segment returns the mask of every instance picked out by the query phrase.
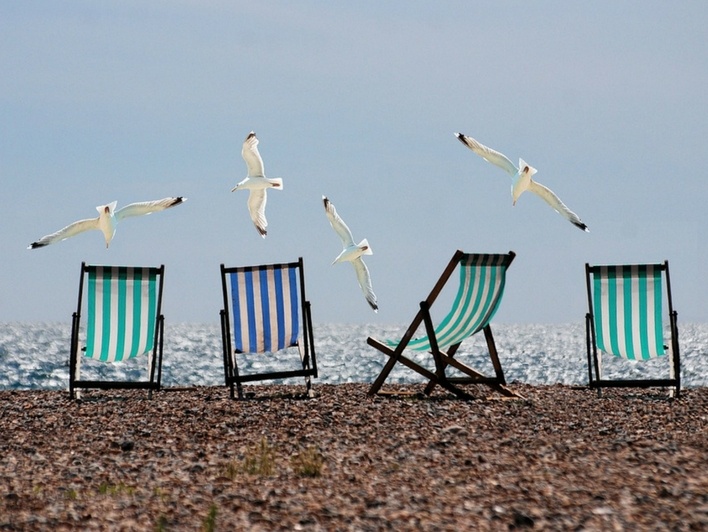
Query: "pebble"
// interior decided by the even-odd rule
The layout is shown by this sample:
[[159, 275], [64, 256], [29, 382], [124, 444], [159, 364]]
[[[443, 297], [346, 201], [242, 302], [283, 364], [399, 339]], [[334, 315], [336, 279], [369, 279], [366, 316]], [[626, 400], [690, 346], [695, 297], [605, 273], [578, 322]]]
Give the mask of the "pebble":
[[[304, 397], [304, 386], [258, 385], [247, 388], [255, 394], [247, 401], [230, 400], [227, 388], [200, 387], [155, 393], [152, 400], [141, 390], [86, 391], [81, 401], [70, 401], [65, 391], [0, 391], [0, 531], [44, 528], [200, 530], [212, 526], [217, 530], [567, 530], [705, 530], [708, 521], [708, 387], [683, 390], [680, 399], [670, 399], [663, 390], [607, 390], [600, 399], [595, 392], [580, 387], [511, 385], [525, 400], [498, 400], [484, 387], [467, 387], [477, 400], [461, 401], [437, 389], [429, 398], [421, 394], [422, 384], [392, 387], [408, 395], [368, 397], [366, 384], [315, 385], [315, 398]], [[305, 474], [303, 464], [309, 464], [316, 472]]]

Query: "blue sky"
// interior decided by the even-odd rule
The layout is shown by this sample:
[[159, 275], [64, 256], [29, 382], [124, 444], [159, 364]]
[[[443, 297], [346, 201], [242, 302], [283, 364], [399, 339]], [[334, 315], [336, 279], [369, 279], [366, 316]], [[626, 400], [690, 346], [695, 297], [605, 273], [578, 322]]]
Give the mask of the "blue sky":
[[[525, 2], [401, 2], [53, 1], [1, 2], [0, 7], [0, 172], [4, 205], [0, 212], [0, 321], [68, 321], [75, 307], [81, 260], [97, 264], [166, 265], [164, 313], [168, 322], [217, 322], [221, 302], [219, 264], [244, 265], [304, 258], [308, 293], [316, 322], [401, 324], [410, 320], [456, 248], [472, 252], [517, 252], [497, 321], [512, 323], [581, 323], [587, 308], [583, 263], [670, 262], [675, 305], [681, 322], [708, 322], [706, 179], [703, 160], [708, 131], [708, 5], [704, 2]], [[452, 134], [459, 130], [517, 160], [520, 156], [538, 169], [537, 179], [554, 190], [592, 231], [584, 234], [529, 193], [512, 208], [508, 176], [464, 148]], [[115, 200], [122, 204], [181, 195], [189, 202], [168, 212], [123, 221], [109, 250], [96, 231], [38, 250], [26, 250], [27, 244], [75, 220], [95, 216], [95, 206]], [[268, 194], [269, 237], [261, 239], [247, 216], [246, 193], [229, 191], [246, 174], [240, 144], [251, 129], [257, 132], [267, 175], [284, 179], [284, 190]], [[342, 247], [326, 218], [320, 196], [327, 195], [358, 239], [367, 238], [375, 254], [366, 258], [381, 310], [375, 315], [366, 304], [349, 264], [330, 265]]]

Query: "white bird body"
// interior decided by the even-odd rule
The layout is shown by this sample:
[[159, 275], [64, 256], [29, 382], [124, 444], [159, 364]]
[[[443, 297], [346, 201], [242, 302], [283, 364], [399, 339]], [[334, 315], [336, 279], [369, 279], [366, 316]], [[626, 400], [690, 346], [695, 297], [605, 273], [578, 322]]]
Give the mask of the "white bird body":
[[265, 209], [267, 201], [267, 188], [276, 188], [282, 190], [283, 186], [282, 178], [266, 178], [264, 170], [264, 165], [257, 147], [259, 142], [255, 134], [252, 130], [243, 142], [242, 151], [242, 156], [247, 166], [247, 177], [237, 184], [231, 191], [242, 190], [249, 190], [249, 196], [247, 204], [251, 219], [260, 235], [265, 239], [267, 222], [265, 215]]
[[117, 201], [114, 201], [107, 205], [95, 207], [99, 213], [98, 222], [98, 228], [103, 233], [107, 249], [114, 236], [117, 226], [117, 221], [115, 211], [117, 205]]
[[340, 254], [336, 257], [332, 264], [344, 262], [350, 262], [355, 270], [359, 285], [368, 303], [376, 313], [378, 310], [377, 298], [373, 290], [370, 273], [362, 258], [363, 255], [372, 255], [373, 253], [367, 239], [355, 244], [352, 233], [346, 224], [338, 214], [333, 204], [329, 201], [327, 197], [323, 196], [324, 207], [331, 226], [340, 238], [343, 245], [343, 249]]
[[363, 255], [372, 255], [373, 253], [368, 243], [368, 239], [364, 239], [356, 245], [353, 241], [344, 247], [342, 251], [331, 264], [334, 264], [349, 261], [353, 261], [359, 258]]
[[512, 205], [515, 205], [522, 193], [531, 189], [533, 184], [535, 184], [532, 178], [537, 172], [537, 170], [529, 165], [521, 158], [519, 160], [519, 169], [512, 178]]
[[519, 167], [515, 166], [506, 156], [480, 143], [473, 138], [459, 133], [455, 133], [457, 138], [472, 151], [490, 163], [501, 168], [511, 175], [512, 179], [511, 193], [512, 197], [512, 204], [515, 205], [521, 195], [527, 190], [537, 195], [547, 203], [562, 216], [581, 229], [588, 232], [589, 230], [584, 222], [572, 211], [567, 207], [553, 191], [533, 179], [533, 175], [538, 171], [527, 163], [519, 157]]
[[101, 230], [108, 248], [115, 234], [118, 222], [128, 217], [146, 215], [178, 205], [184, 202], [188, 198], [178, 197], [169, 197], [160, 200], [132, 203], [116, 211], [117, 201], [95, 207], [100, 215], [96, 218], [79, 220], [65, 227], [54, 233], [45, 236], [31, 244], [27, 249], [35, 249], [59, 242], [89, 230]]

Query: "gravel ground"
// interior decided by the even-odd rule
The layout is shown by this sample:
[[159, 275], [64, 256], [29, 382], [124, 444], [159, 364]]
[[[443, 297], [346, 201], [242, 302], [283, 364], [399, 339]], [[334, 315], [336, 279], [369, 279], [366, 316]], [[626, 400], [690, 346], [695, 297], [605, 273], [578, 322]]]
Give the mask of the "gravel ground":
[[225, 387], [160, 391], [149, 401], [144, 391], [88, 391], [81, 401], [70, 402], [67, 391], [0, 391], [0, 530], [500, 530], [521, 529], [558, 530], [708, 530], [708, 388], [685, 390], [679, 400], [669, 400], [663, 390], [607, 390], [600, 399], [594, 391], [561, 385], [545, 386], [510, 385], [526, 399], [504, 400], [482, 388], [469, 388], [479, 399], [463, 402], [439, 391], [428, 397], [419, 395], [420, 386], [397, 386], [406, 395], [368, 397], [366, 384], [314, 385], [316, 398], [302, 398], [303, 386], [251, 386], [256, 396], [248, 401], [230, 401]]

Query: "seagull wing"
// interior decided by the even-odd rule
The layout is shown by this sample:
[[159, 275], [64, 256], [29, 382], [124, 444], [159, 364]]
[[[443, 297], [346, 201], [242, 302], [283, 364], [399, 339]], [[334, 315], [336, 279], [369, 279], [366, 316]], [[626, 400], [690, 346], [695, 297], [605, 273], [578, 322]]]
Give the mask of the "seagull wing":
[[146, 215], [178, 205], [186, 201], [186, 198], [180, 197], [169, 197], [160, 200], [132, 203], [116, 211], [115, 216], [117, 220], [121, 220], [127, 217]]
[[481, 144], [473, 138], [460, 133], [455, 133], [456, 137], [465, 145], [475, 153], [490, 163], [495, 165], [503, 169], [513, 177], [518, 173], [518, 168], [503, 154]]
[[265, 209], [267, 201], [267, 196], [266, 189], [251, 189], [249, 192], [249, 196], [247, 204], [250, 216], [256, 228], [261, 236], [265, 238], [267, 231], [266, 232], [267, 222], [265, 214]]
[[246, 138], [243, 144], [242, 151], [242, 156], [247, 165], [248, 177], [265, 177], [263, 162], [258, 150], [257, 146], [259, 142], [255, 134], [252, 130]]
[[33, 249], [46, 246], [69, 238], [86, 231], [97, 229], [99, 229], [98, 218], [91, 219], [86, 219], [77, 221], [65, 227], [54, 233], [45, 236], [29, 245], [27, 249]]
[[535, 181], [531, 180], [528, 190], [534, 193], [540, 197], [552, 207], [556, 211], [576, 226], [585, 231], [590, 232], [587, 227], [575, 213], [568, 208], [554, 192], [547, 187]]
[[360, 257], [351, 262], [355, 270], [358, 281], [364, 295], [367, 301], [374, 311], [378, 311], [377, 299], [373, 289], [369, 271], [363, 260]]
[[354, 245], [353, 235], [348, 227], [338, 214], [333, 204], [329, 201], [327, 197], [323, 196], [323, 201], [326, 213], [327, 216], [332, 227], [342, 241], [344, 248]]

